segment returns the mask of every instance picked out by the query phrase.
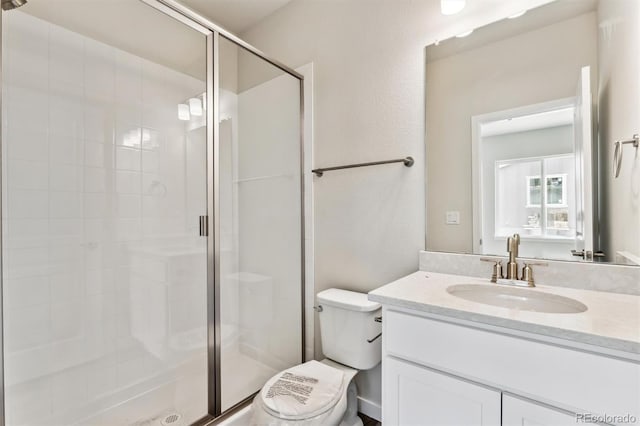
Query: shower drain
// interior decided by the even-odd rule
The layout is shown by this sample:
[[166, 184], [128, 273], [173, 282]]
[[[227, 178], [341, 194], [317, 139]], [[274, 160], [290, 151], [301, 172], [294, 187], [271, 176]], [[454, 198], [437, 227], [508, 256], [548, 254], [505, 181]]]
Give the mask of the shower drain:
[[175, 425], [182, 418], [181, 414], [177, 413], [173, 413], [166, 415], [161, 421], [162, 426], [166, 426]]

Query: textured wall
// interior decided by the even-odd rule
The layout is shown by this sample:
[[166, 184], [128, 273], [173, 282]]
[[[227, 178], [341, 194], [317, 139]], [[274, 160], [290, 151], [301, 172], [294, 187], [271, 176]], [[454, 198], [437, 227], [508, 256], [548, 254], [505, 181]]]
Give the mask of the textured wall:
[[[623, 162], [619, 178], [614, 179], [611, 167], [614, 141], [620, 139], [627, 139], [640, 132], [640, 105], [639, 92], [640, 58], [637, 54], [640, 44], [640, 30], [637, 24], [640, 19], [640, 3], [622, 0], [601, 0], [598, 13], [601, 30], [599, 34], [599, 55], [600, 77], [598, 97], [600, 135], [599, 146], [602, 159], [601, 180], [603, 249], [615, 262], [640, 262], [640, 152], [627, 145], [624, 149]], [[624, 253], [627, 257], [621, 256], [620, 252]]]
[[[452, 36], [475, 26], [507, 16], [534, 4], [542, 4], [548, 0], [527, 0], [470, 2], [464, 12], [454, 17], [443, 17], [439, 11], [439, 0], [408, 0], [295, 0], [242, 35], [245, 40], [292, 67], [314, 62], [314, 166], [319, 167], [413, 156], [417, 163], [409, 169], [397, 164], [328, 173], [321, 178], [314, 178], [315, 231], [315, 291], [336, 287], [366, 292], [416, 270], [418, 266], [418, 250], [424, 247], [425, 224], [424, 211], [425, 192], [424, 173], [424, 96], [425, 86], [424, 47], [435, 40]], [[316, 328], [316, 356], [321, 358], [320, 335]]]

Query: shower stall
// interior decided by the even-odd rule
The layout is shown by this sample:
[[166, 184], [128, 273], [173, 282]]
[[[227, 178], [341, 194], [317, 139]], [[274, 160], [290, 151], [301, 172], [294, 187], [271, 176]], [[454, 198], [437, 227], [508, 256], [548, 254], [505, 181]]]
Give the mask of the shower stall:
[[14, 0], [2, 0], [1, 22], [2, 274], [1, 288], [2, 350], [0, 425], [185, 425], [208, 422], [234, 410], [251, 398], [274, 373], [304, 361], [304, 202], [302, 125], [303, 77], [173, 0]]

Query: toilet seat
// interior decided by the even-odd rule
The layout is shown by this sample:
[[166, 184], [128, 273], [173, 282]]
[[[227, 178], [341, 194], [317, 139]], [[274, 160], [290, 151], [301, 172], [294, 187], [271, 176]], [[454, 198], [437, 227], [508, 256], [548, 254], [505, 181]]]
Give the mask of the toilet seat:
[[[347, 408], [347, 388], [358, 371], [328, 360], [312, 361], [292, 367], [277, 374], [269, 380], [255, 398], [253, 408], [254, 412], [252, 424], [261, 425], [324, 425], [339, 424]], [[307, 387], [297, 388], [296, 383]]]
[[277, 374], [270, 379], [261, 390], [260, 394], [262, 405], [269, 414], [284, 420], [303, 420], [318, 416], [334, 407], [343, 394], [345, 385], [344, 380], [345, 376], [344, 372], [317, 361], [309, 361], [309, 362], [292, 367]]

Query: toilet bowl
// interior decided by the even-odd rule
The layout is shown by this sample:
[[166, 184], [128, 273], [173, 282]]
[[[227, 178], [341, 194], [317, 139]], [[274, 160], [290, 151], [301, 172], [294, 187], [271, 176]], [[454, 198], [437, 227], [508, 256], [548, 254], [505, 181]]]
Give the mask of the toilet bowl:
[[252, 425], [305, 425], [362, 426], [362, 422], [357, 414], [357, 389], [353, 379], [360, 370], [366, 370], [374, 367], [381, 361], [381, 324], [377, 319], [381, 313], [381, 305], [368, 300], [366, 294], [337, 289], [329, 289], [318, 294], [321, 337], [324, 353], [328, 358], [321, 361], [310, 361], [287, 369], [273, 376], [264, 386], [254, 399], [252, 407]]
[[[310, 361], [279, 373], [269, 380], [254, 400], [251, 424], [268, 426], [301, 425], [320, 425], [361, 426], [362, 422], [357, 415], [357, 392], [353, 379], [358, 371], [326, 359], [320, 362], [316, 361]], [[296, 394], [293, 398], [290, 393]]]

